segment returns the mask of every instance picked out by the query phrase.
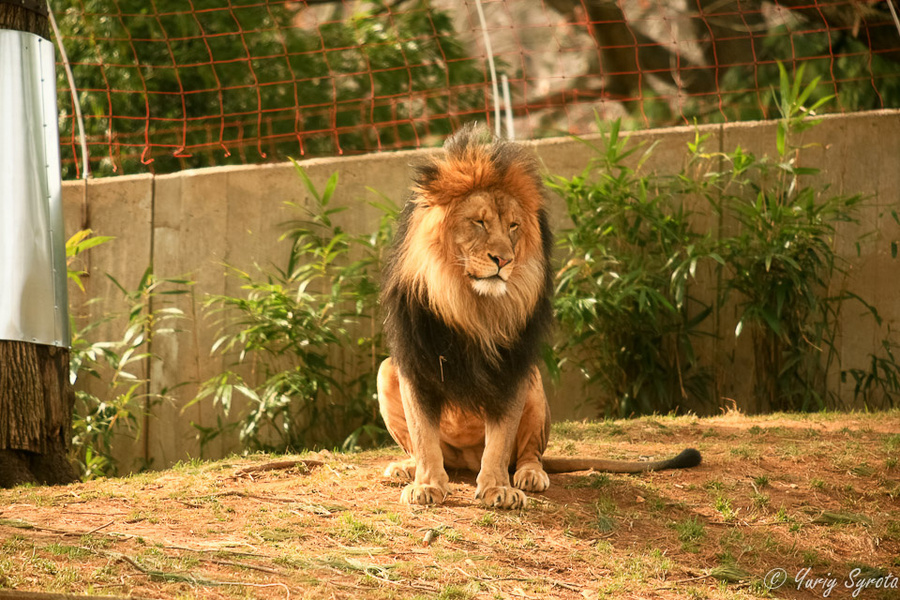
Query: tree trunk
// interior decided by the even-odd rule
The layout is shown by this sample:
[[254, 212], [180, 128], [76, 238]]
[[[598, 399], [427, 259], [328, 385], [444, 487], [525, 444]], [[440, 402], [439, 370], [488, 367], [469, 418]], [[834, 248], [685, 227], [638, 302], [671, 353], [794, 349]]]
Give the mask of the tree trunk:
[[[0, 488], [28, 482], [52, 484], [67, 483], [77, 479], [77, 474], [67, 456], [70, 437], [74, 392], [69, 381], [69, 353], [66, 348], [0, 339]], [[49, 39], [46, 4], [39, 0], [0, 0], [0, 29], [30, 32]]]
[[0, 0], [0, 29], [30, 32], [49, 40], [49, 20], [47, 14], [46, 3], [36, 0]]
[[52, 346], [13, 341], [0, 340], [0, 488], [28, 482], [50, 484], [68, 483], [77, 479], [77, 474], [68, 459], [67, 450], [70, 442], [71, 420], [75, 394], [69, 380], [69, 354], [67, 349]]

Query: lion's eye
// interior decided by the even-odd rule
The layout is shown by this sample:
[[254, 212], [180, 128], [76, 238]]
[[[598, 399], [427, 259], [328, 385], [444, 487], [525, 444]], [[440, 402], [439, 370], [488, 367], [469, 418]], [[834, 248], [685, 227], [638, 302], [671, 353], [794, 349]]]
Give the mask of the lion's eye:
[[518, 223], [511, 223], [509, 227], [510, 232], [515, 231], [518, 229], [519, 225]]
[[486, 225], [484, 220], [478, 219], [473, 221], [475, 222], [474, 223], [483, 229], [486, 229]]

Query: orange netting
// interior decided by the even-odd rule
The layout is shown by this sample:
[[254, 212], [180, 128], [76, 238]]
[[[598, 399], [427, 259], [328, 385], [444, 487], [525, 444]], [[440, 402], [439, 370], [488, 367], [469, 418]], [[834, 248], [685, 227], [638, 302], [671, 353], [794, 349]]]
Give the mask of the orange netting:
[[[59, 93], [64, 176], [84, 176], [74, 98], [80, 102], [91, 170], [99, 174], [172, 171], [182, 168], [278, 160], [293, 157], [366, 152], [433, 145], [463, 122], [474, 119], [496, 123], [494, 100], [506, 89], [517, 139], [594, 131], [596, 118], [621, 117], [639, 127], [777, 117], [771, 90], [778, 80], [778, 61], [792, 69], [805, 62], [807, 79], [821, 77], [816, 95], [835, 95], [827, 110], [846, 111], [900, 107], [900, 28], [888, 0], [786, 0], [778, 2], [727, 0], [481, 0], [384, 0], [373, 2], [314, 0], [75, 0], [53, 6], [77, 91], [74, 95], [60, 64]], [[485, 46], [489, 45], [495, 68], [491, 70]]]

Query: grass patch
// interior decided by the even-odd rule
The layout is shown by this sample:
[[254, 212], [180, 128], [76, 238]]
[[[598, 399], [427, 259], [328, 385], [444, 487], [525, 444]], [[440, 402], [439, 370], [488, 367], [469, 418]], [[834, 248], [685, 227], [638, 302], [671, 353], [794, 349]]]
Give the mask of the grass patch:
[[568, 489], [599, 489], [608, 485], [610, 481], [609, 475], [605, 473], [590, 474], [592, 475], [577, 476], [570, 482], [564, 486]]
[[[266, 455], [181, 466], [178, 472], [81, 483], [68, 487], [0, 490], [0, 588], [70, 594], [121, 594], [123, 579], [134, 593], [145, 597], [190, 598], [211, 593], [234, 598], [283, 597], [282, 589], [209, 587], [207, 582], [222, 581], [286, 585], [295, 598], [317, 598], [341, 583], [338, 595], [366, 600], [425, 598], [569, 597], [734, 600], [783, 596], [765, 589], [760, 579], [773, 567], [844, 576], [856, 565], [896, 572], [900, 565], [896, 550], [900, 535], [899, 488], [877, 453], [884, 447], [900, 448], [900, 436], [884, 436], [884, 414], [846, 416], [842, 423], [861, 433], [854, 456], [846, 456], [847, 442], [834, 426], [816, 427], [819, 437], [807, 440], [802, 426], [770, 427], [791, 422], [817, 424], [818, 416], [739, 417], [679, 420], [668, 417], [571, 425], [579, 439], [556, 437], [553, 448], [569, 447], [579, 455], [597, 454], [600, 444], [589, 439], [622, 431], [628, 436], [601, 456], [655, 454], [659, 431], [671, 432], [673, 447], [700, 446], [708, 458], [700, 469], [634, 475], [584, 474], [553, 475], [547, 494], [531, 494], [531, 508], [521, 511], [485, 510], [475, 499], [472, 477], [451, 473], [452, 494], [446, 505], [427, 507], [400, 505], [398, 490], [380, 477], [385, 465], [403, 452], [397, 448], [346, 455], [334, 452], [330, 468], [308, 473], [263, 473], [253, 480], [231, 478], [238, 469], [271, 460]], [[779, 460], [777, 449], [791, 443], [807, 452], [802, 461]], [[756, 448], [767, 459], [738, 472], [731, 468]], [[127, 556], [149, 572], [144, 574], [117, 555]], [[743, 433], [751, 425], [759, 428], [755, 438]], [[870, 478], [853, 466], [875, 470]], [[77, 535], [59, 536], [53, 530], [65, 530]], [[714, 433], [698, 443], [704, 430]], [[882, 543], [859, 543], [869, 537]], [[845, 469], [833, 468], [839, 458]]]
[[492, 528], [496, 526], [497, 516], [492, 512], [486, 512], [474, 520], [473, 524], [480, 527], [487, 527]]
[[807, 549], [802, 551], [801, 555], [802, 557], [802, 563], [804, 567], [819, 567], [827, 563], [821, 557], [818, 551], [813, 549]]
[[56, 543], [45, 546], [45, 550], [52, 555], [63, 556], [72, 559], [81, 559], [89, 556], [93, 553], [86, 548]]
[[349, 543], [379, 543], [384, 540], [384, 535], [373, 525], [360, 519], [350, 512], [344, 512], [339, 516], [337, 529], [335, 536]]
[[717, 479], [713, 479], [708, 481], [704, 484], [704, 488], [709, 491], [718, 493], [725, 489], [725, 484], [721, 480]]
[[897, 452], [900, 448], [900, 434], [892, 434], [884, 437], [882, 443], [883, 447], [886, 452], [891, 453]]
[[895, 540], [900, 540], [900, 520], [889, 520], [885, 525], [885, 530], [884, 537], [886, 537]]
[[730, 522], [734, 520], [740, 510], [734, 508], [730, 499], [722, 495], [718, 495], [715, 500], [714, 506], [717, 512], [721, 514], [723, 521]]
[[616, 528], [616, 522], [613, 517], [598, 510], [592, 523], [592, 527], [601, 533], [608, 533], [612, 531]]
[[[468, 600], [474, 597], [474, 593], [462, 587], [454, 585], [450, 585], [442, 589], [437, 596], [432, 596], [437, 600]], [[423, 599], [427, 597], [423, 596], [417, 596], [414, 598], [419, 598]]]
[[699, 551], [699, 544], [706, 536], [705, 526], [695, 515], [683, 521], [671, 523], [671, 527], [676, 531], [679, 540], [683, 551], [688, 552], [695, 553]]
[[759, 451], [755, 448], [747, 444], [743, 444], [731, 448], [729, 452], [731, 456], [743, 459], [754, 460], [759, 459]]
[[851, 468], [850, 471], [853, 474], [858, 477], [866, 477], [866, 478], [874, 476], [876, 472], [876, 469], [872, 467], [865, 462]]
[[752, 504], [754, 508], [761, 509], [765, 508], [769, 505], [770, 501], [770, 496], [766, 494], [755, 492], [750, 497]]

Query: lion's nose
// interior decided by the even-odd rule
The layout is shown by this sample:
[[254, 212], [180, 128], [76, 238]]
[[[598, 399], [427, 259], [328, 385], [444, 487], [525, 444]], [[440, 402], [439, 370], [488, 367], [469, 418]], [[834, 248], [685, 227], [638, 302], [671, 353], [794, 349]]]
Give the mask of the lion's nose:
[[489, 258], [497, 265], [499, 269], [501, 269], [512, 261], [509, 259], [499, 256], [488, 254]]

